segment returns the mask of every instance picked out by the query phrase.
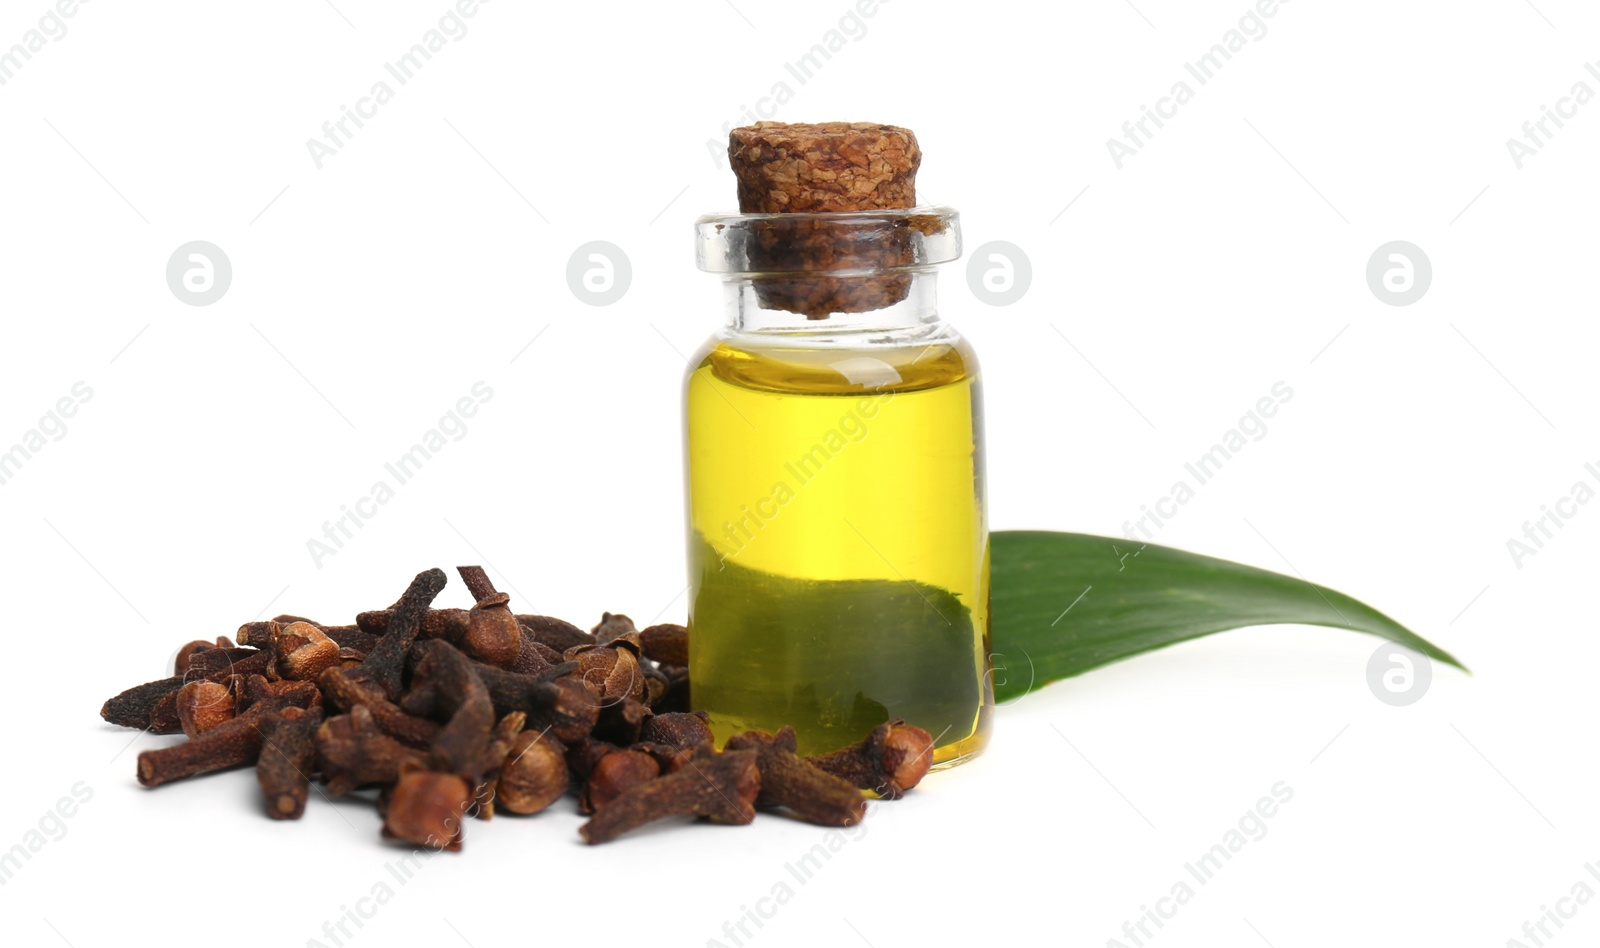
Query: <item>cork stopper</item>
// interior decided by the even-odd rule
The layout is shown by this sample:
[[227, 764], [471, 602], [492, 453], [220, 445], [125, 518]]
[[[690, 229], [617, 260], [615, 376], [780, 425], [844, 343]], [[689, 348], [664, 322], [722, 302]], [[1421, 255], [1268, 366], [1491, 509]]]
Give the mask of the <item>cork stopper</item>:
[[745, 213], [822, 213], [915, 207], [915, 176], [922, 158], [915, 135], [908, 129], [882, 124], [834, 122], [810, 124], [762, 123], [735, 129], [730, 134], [729, 159], [738, 182], [739, 209]]
[[[902, 270], [916, 260], [909, 231], [870, 234], [829, 215], [915, 208], [915, 177], [922, 159], [916, 136], [908, 129], [874, 123], [833, 122], [809, 124], [762, 122], [730, 132], [729, 159], [737, 180], [740, 211], [746, 214], [783, 215], [764, 221], [754, 232], [755, 245], [750, 252], [752, 264], [775, 275], [753, 281], [761, 305], [821, 319], [836, 313], [872, 312], [907, 298], [912, 278]], [[834, 270], [857, 271], [849, 275], [821, 275]], [[889, 272], [861, 274], [863, 270], [885, 270]]]

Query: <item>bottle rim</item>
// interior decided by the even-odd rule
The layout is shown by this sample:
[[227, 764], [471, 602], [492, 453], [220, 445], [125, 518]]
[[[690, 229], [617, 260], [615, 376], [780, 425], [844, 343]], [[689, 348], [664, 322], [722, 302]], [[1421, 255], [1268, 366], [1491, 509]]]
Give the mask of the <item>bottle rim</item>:
[[912, 208], [820, 213], [707, 214], [695, 221], [697, 266], [704, 272], [751, 277], [775, 274], [827, 273], [838, 276], [923, 269], [959, 259], [962, 250], [959, 211], [947, 206], [921, 206]]

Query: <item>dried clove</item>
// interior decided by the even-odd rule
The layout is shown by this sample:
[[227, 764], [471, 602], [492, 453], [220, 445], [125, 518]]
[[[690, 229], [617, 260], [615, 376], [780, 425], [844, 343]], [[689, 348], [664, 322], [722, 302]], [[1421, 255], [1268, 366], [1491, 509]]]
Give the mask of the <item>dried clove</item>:
[[517, 657], [506, 669], [521, 674], [539, 674], [565, 661], [561, 653], [538, 641], [528, 629], [519, 625], [521, 642]]
[[199, 652], [218, 647], [210, 640], [195, 640], [187, 643], [179, 649], [174, 658], [174, 675], [181, 675], [187, 670], [190, 659]]
[[528, 717], [528, 727], [538, 730], [546, 730], [564, 743], [587, 735], [594, 728], [599, 716], [599, 705], [593, 694], [584, 683], [573, 678], [563, 678], [553, 681], [537, 681], [526, 694], [526, 706], [509, 710], [526, 710]]
[[227, 685], [219, 682], [201, 681], [192, 681], [185, 684], [179, 689], [176, 699], [176, 709], [183, 733], [191, 739], [235, 717], [235, 699]]
[[671, 681], [652, 662], [644, 661], [639, 664], [645, 680], [645, 690], [644, 703], [654, 710], [659, 703], [663, 702], [671, 687]]
[[717, 822], [742, 825], [753, 822], [755, 814], [754, 803], [759, 793], [760, 779], [754, 750], [718, 752], [703, 744], [678, 772], [632, 787], [600, 809], [578, 830], [587, 843], [594, 844], [608, 842], [629, 831], [662, 819], [681, 816], [705, 817]]
[[175, 702], [175, 694], [185, 683], [185, 679], [181, 674], [173, 677], [150, 682], [128, 689], [109, 699], [103, 705], [99, 715], [106, 721], [114, 725], [144, 730], [151, 728], [151, 714], [154, 707], [164, 699], [172, 697]]
[[396, 605], [386, 631], [355, 673], [377, 684], [391, 701], [400, 698], [402, 675], [408, 655], [421, 629], [428, 606], [446, 585], [447, 579], [443, 571], [436, 568], [418, 574]]
[[378, 727], [368, 706], [359, 704], [349, 714], [329, 718], [316, 730], [315, 741], [319, 765], [331, 795], [338, 796], [367, 785], [392, 785], [397, 781], [403, 768], [408, 765], [426, 766], [426, 758], [422, 753], [383, 733]]
[[692, 710], [690, 684], [687, 666], [664, 665], [657, 666], [656, 671], [667, 683], [664, 693], [650, 702], [652, 709], [658, 713], [680, 713]]
[[250, 763], [256, 760], [260, 745], [260, 737], [256, 727], [265, 712], [254, 712], [241, 715], [188, 742], [157, 750], [141, 752], [138, 759], [138, 779], [143, 786], [154, 787], [188, 777]]
[[242, 674], [236, 670], [239, 665], [260, 656], [261, 651], [254, 648], [231, 647], [227, 648], [215, 647], [192, 654], [184, 673], [190, 680], [208, 677], [219, 674]]
[[585, 784], [579, 803], [580, 813], [590, 814], [612, 802], [629, 790], [644, 783], [657, 779], [661, 773], [661, 768], [655, 757], [643, 751], [628, 749], [605, 755], [597, 761]]
[[[214, 681], [224, 681], [233, 676], [247, 676], [258, 675], [270, 678], [277, 676], [272, 666], [273, 652], [269, 649], [239, 649], [240, 654], [227, 654], [228, 661], [219, 663], [222, 667], [209, 671], [194, 667], [195, 663], [191, 661], [191, 668], [187, 675], [188, 680], [204, 679]], [[207, 652], [198, 653], [197, 660], [211, 654], [225, 652], [217, 649]]]
[[521, 712], [514, 712], [501, 718], [490, 733], [486, 755], [492, 762], [488, 769], [481, 775], [474, 789], [477, 817], [486, 820], [493, 819], [496, 807], [496, 794], [502, 769], [505, 765], [519, 736], [523, 732], [526, 716]]
[[658, 624], [646, 628], [639, 633], [645, 657], [661, 665], [678, 666], [685, 666], [689, 665], [688, 652], [688, 634], [685, 626], [673, 624]]
[[[438, 638], [457, 643], [466, 635], [469, 616], [468, 610], [455, 608], [430, 609], [425, 613], [419, 638], [428, 639]], [[394, 618], [394, 608], [359, 613], [355, 619], [359, 630], [376, 638], [385, 636]]]
[[273, 639], [277, 672], [281, 677], [292, 680], [314, 681], [327, 669], [337, 667], [341, 662], [341, 648], [319, 628], [308, 623], [296, 622], [281, 628]]
[[523, 629], [516, 621], [508, 606], [511, 597], [502, 593], [496, 593], [477, 602], [469, 612], [468, 630], [461, 644], [464, 651], [474, 659], [500, 667], [508, 667], [515, 663], [523, 645]]
[[627, 697], [641, 701], [646, 695], [645, 679], [638, 661], [639, 650], [635, 642], [619, 636], [614, 645], [577, 646], [564, 653], [565, 659], [579, 662], [579, 676], [591, 686], [604, 704], [616, 703]]
[[609, 645], [615, 640], [625, 635], [636, 633], [637, 629], [631, 619], [627, 615], [604, 612], [601, 621], [591, 631], [596, 644], [603, 645]]
[[495, 791], [495, 804], [519, 815], [527, 815], [542, 811], [564, 796], [568, 789], [571, 777], [565, 749], [559, 741], [547, 734], [523, 730], [514, 740], [498, 776]]
[[251, 621], [240, 626], [235, 634], [240, 644], [260, 648], [269, 645], [279, 629], [286, 623], [281, 623], [275, 620]]
[[379, 637], [364, 631], [354, 625], [320, 627], [324, 634], [340, 646], [341, 650], [349, 650], [365, 655], [370, 653], [376, 647]]
[[357, 680], [343, 668], [325, 670], [318, 680], [318, 686], [326, 697], [340, 710], [350, 711], [359, 706], [366, 706], [377, 727], [386, 734], [411, 747], [426, 750], [438, 736], [441, 726], [426, 718], [410, 714], [385, 698], [375, 685]]
[[460, 851], [464, 837], [464, 819], [474, 806], [474, 794], [467, 780], [456, 774], [408, 768], [400, 776], [387, 800], [383, 833], [386, 838], [400, 839], [436, 849]]
[[219, 636], [215, 641], [199, 640], [191, 641], [178, 650], [174, 663], [174, 675], [180, 676], [185, 674], [189, 669], [190, 661], [198, 652], [219, 648], [234, 648], [233, 642], [225, 636]]
[[354, 625], [342, 626], [326, 626], [301, 619], [290, 622], [278, 621], [292, 617], [281, 616], [274, 620], [247, 623], [240, 627], [236, 634], [241, 645], [247, 644], [259, 648], [266, 648], [272, 645], [280, 630], [286, 626], [301, 622], [316, 627], [343, 650], [347, 649], [366, 655], [376, 646], [379, 636], [367, 632]]
[[[181, 733], [182, 727], [176, 704], [177, 692], [175, 688], [160, 697], [150, 706], [145, 726], [153, 733], [162, 735]], [[271, 652], [260, 651], [245, 659], [234, 662], [229, 666], [202, 679], [214, 682], [227, 682], [236, 677], [271, 674]], [[196, 680], [194, 674], [180, 680], [180, 684], [187, 680]]]
[[464, 776], [475, 783], [499, 764], [504, 756], [493, 754], [489, 746], [490, 733], [495, 725], [495, 707], [488, 691], [470, 659], [445, 641], [418, 642], [412, 654], [417, 658], [411, 690], [407, 693], [408, 702], [416, 694], [415, 703], [449, 719], [430, 746], [430, 755], [435, 768]]
[[[542, 676], [527, 676], [480, 664], [473, 668], [487, 689], [498, 715], [520, 710], [527, 714], [527, 727], [537, 730], [548, 730], [562, 742], [571, 742], [583, 738], [594, 728], [600, 713], [600, 702], [586, 684], [573, 678], [546, 679]], [[402, 700], [401, 705], [413, 713], [429, 713]], [[546, 673], [555, 673], [560, 666]]]
[[523, 644], [523, 630], [508, 606], [509, 596], [497, 591], [481, 566], [461, 566], [457, 570], [476, 601], [469, 613], [467, 631], [459, 645], [470, 656], [479, 661], [500, 667], [508, 667], [516, 661]]
[[518, 614], [516, 619], [538, 642], [558, 652], [564, 653], [568, 649], [581, 645], [590, 645], [597, 644], [593, 634], [585, 632], [573, 624], [557, 618], [545, 616]]
[[320, 689], [312, 682], [263, 679], [257, 683], [254, 679], [235, 676], [230, 681], [236, 700], [237, 710], [246, 710], [258, 697], [265, 696], [287, 700], [289, 704], [297, 707], [312, 708], [321, 706], [323, 697]]
[[622, 749], [610, 743], [586, 736], [568, 745], [566, 760], [574, 787], [579, 788], [587, 781], [601, 758]]
[[247, 710], [190, 741], [161, 749], [142, 752], [138, 759], [138, 778], [144, 786], [153, 787], [200, 774], [254, 762], [258, 756], [261, 739], [257, 726], [269, 715], [297, 707], [296, 699], [274, 696], [267, 690], [265, 678], [253, 675], [248, 685], [249, 697]]
[[862, 789], [869, 790], [884, 799], [897, 799], [918, 784], [931, 766], [933, 739], [927, 731], [897, 719], [877, 727], [865, 738], [855, 744], [830, 753], [806, 757], [809, 763]]
[[257, 779], [267, 805], [268, 815], [275, 820], [298, 819], [304, 814], [311, 774], [316, 764], [315, 736], [322, 722], [322, 711], [319, 707], [291, 717], [286, 713], [271, 715], [262, 721], [259, 728], [262, 742], [257, 762]]
[[[580, 669], [577, 662], [563, 661], [531, 676], [535, 680], [541, 682], [553, 682], [564, 679], [575, 674]], [[577, 682], [581, 685], [581, 679]]]
[[675, 772], [681, 768], [692, 756], [694, 748], [684, 749], [667, 744], [652, 742], [641, 742], [632, 745], [629, 749], [647, 754], [656, 760], [662, 774]]
[[690, 749], [713, 739], [709, 723], [709, 715], [703, 711], [686, 713], [668, 713], [653, 715], [643, 726], [640, 740], [670, 745], [679, 749]]
[[457, 566], [457, 572], [467, 587], [474, 600], [479, 602], [499, 594], [482, 566]]
[[646, 704], [630, 697], [601, 707], [599, 717], [593, 731], [594, 737], [620, 745], [630, 745], [644, 739], [643, 733], [646, 722], [651, 719], [652, 712]]
[[[248, 623], [241, 627], [241, 634], [247, 629], [276, 626], [281, 628], [298, 622], [315, 626], [341, 646], [364, 652], [369, 651], [379, 637], [362, 629], [359, 624], [329, 625], [306, 618], [288, 615], [279, 615], [269, 622], [256, 622]], [[269, 641], [270, 633], [256, 641]], [[247, 644], [242, 637], [239, 644]]]
[[756, 805], [765, 808], [784, 807], [806, 822], [828, 826], [848, 826], [860, 823], [865, 814], [866, 802], [859, 789], [850, 782], [827, 772], [798, 756], [796, 735], [792, 727], [785, 726], [775, 734], [759, 731], [750, 731], [731, 737], [726, 745], [729, 750], [755, 750], [762, 783]]

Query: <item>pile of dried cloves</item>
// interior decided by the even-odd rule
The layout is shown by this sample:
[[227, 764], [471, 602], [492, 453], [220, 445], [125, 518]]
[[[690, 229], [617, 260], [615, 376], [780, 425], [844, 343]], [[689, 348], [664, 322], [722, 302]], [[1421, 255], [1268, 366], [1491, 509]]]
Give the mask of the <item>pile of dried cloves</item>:
[[645, 824], [671, 817], [703, 817], [720, 823], [749, 824], [758, 808], [780, 810], [815, 824], [846, 827], [864, 818], [865, 790], [893, 800], [917, 784], [929, 768], [933, 742], [927, 731], [898, 721], [886, 722], [859, 743], [825, 755], [798, 757], [793, 730], [740, 733], [715, 750], [705, 713], [689, 710], [688, 635], [681, 625], [655, 625], [639, 631], [626, 616], [607, 614], [590, 633], [556, 618], [515, 614], [479, 566], [458, 568], [476, 604], [469, 609], [431, 609], [448, 580], [439, 568], [420, 573], [392, 608], [358, 614], [354, 625], [330, 626], [291, 615], [244, 625], [233, 640], [193, 641], [178, 651], [174, 676], [134, 687], [105, 702], [100, 715], [112, 724], [188, 737], [189, 741], [138, 755], [137, 780], [149, 788], [197, 775], [254, 764], [269, 817], [294, 820], [303, 814], [313, 777], [333, 796], [376, 786], [385, 837], [452, 851], [461, 849], [465, 819], [540, 812], [571, 792], [590, 819], [579, 831], [587, 843], [604, 843]]

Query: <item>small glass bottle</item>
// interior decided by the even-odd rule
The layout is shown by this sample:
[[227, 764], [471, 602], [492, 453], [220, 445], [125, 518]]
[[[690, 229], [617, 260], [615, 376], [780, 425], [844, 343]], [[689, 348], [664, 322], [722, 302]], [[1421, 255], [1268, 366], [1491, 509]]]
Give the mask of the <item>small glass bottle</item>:
[[718, 744], [742, 730], [795, 727], [801, 754], [825, 752], [857, 741], [886, 720], [901, 718], [935, 735], [934, 766], [948, 766], [977, 754], [987, 740], [993, 703], [989, 656], [989, 556], [978, 366], [971, 346], [938, 316], [935, 267], [960, 257], [959, 215], [939, 207], [814, 214], [750, 214], [703, 217], [697, 224], [699, 266], [723, 277], [727, 324], [692, 360], [686, 383], [686, 466], [690, 577], [690, 671], [693, 705], [708, 711]]

